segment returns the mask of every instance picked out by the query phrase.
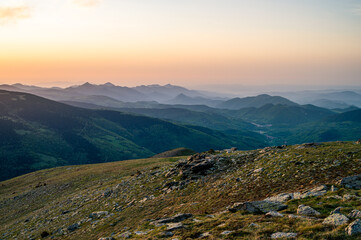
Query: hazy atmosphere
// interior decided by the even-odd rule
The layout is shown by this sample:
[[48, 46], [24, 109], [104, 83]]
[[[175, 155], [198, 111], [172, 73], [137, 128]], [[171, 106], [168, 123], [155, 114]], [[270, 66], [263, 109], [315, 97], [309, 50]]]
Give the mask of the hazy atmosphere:
[[361, 2], [357, 0], [321, 0], [317, 1], [277, 0], [273, 1], [263, 0], [242, 1], [236, 0], [186, 0], [182, 1], [148, 0], [1, 0], [0, 8], [0, 83], [14, 83], [18, 82], [48, 86], [67, 86], [84, 82], [103, 83], [109, 81], [122, 86], [131, 86], [156, 83], [161, 84], [168, 83], [189, 86], [212, 84], [241, 84], [245, 85], [280, 84], [359, 85], [361, 73]]

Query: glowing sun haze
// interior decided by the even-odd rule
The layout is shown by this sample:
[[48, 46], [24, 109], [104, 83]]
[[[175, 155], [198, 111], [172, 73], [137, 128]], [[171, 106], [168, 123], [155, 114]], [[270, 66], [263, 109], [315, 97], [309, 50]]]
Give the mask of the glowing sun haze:
[[35, 84], [59, 82], [77, 83], [87, 81], [95, 83], [111, 82], [130, 86], [157, 83], [163, 84], [168, 83], [190, 86], [212, 83], [243, 84], [292, 84], [359, 85], [361, 81], [361, 0], [184, 0], [180, 1], [164, 0], [1, 0], [0, 5], [0, 83], [16, 83]]

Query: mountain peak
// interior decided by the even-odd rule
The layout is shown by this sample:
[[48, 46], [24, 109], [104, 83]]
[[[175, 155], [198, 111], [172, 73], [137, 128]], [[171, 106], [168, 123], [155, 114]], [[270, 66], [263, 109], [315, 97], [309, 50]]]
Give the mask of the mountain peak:
[[108, 82], [102, 85], [112, 87], [116, 86], [113, 84], [114, 83]]

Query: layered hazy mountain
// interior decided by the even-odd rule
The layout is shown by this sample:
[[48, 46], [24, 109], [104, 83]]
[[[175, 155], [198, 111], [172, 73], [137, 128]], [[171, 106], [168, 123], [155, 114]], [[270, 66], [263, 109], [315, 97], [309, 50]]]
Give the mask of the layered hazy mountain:
[[[132, 87], [121, 87], [108, 83], [100, 85], [86, 83], [82, 85], [65, 88], [45, 88], [17, 84], [0, 86], [0, 104], [1, 180], [39, 169], [65, 165], [105, 162], [147, 157], [172, 149], [184, 147], [199, 151], [237, 147], [241, 149], [252, 149], [265, 146], [323, 141], [356, 140], [361, 137], [361, 110], [355, 106], [358, 102], [358, 93], [350, 91], [321, 92], [294, 92], [292, 100], [284, 96], [264, 94], [242, 98], [238, 97], [221, 98], [220, 95], [202, 92], [171, 85], [155, 85]], [[321, 107], [317, 104], [303, 104], [301, 100], [302, 93], [308, 101], [328, 104], [328, 107]], [[337, 106], [336, 101], [343, 101]]]

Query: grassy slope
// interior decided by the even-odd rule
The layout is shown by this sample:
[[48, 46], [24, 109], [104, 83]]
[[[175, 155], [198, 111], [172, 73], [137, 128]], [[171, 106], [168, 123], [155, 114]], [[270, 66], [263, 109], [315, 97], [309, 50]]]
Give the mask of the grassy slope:
[[[53, 232], [60, 228], [64, 228], [87, 217], [91, 212], [105, 210], [115, 214], [94, 224], [88, 222], [82, 223], [79, 229], [67, 235], [59, 236], [55, 239], [95, 239], [115, 233], [140, 230], [155, 229], [145, 236], [137, 236], [143, 239], [156, 239], [164, 229], [150, 226], [147, 219], [169, 216], [182, 212], [192, 212], [200, 222], [189, 220], [185, 222], [189, 227], [185, 230], [175, 231], [176, 235], [182, 239], [192, 239], [201, 233], [210, 231], [213, 236], [207, 239], [216, 239], [221, 237], [220, 232], [227, 230], [235, 230], [233, 234], [229, 235], [226, 239], [267, 239], [271, 233], [278, 231], [295, 231], [300, 235], [300, 239], [346, 239], [343, 231], [344, 227], [332, 228], [323, 226], [318, 219], [305, 221], [298, 219], [267, 219], [262, 215], [235, 213], [216, 214], [235, 202], [261, 199], [278, 193], [300, 191], [321, 184], [334, 184], [342, 177], [361, 173], [360, 165], [361, 157], [361, 146], [351, 142], [326, 143], [316, 147], [302, 148], [291, 146], [281, 149], [276, 148], [227, 154], [219, 153], [223, 158], [220, 162], [220, 168], [212, 173], [197, 180], [193, 180], [183, 189], [167, 192], [162, 190], [165, 184], [175, 180], [180, 181], [179, 177], [165, 178], [165, 174], [178, 158], [137, 160], [91, 165], [63, 167], [35, 172], [0, 183], [0, 234], [6, 233], [5, 239], [13, 239], [16, 234], [20, 238], [30, 235], [37, 237], [43, 231]], [[306, 203], [322, 212], [322, 217], [326, 217], [329, 211], [338, 206], [345, 206], [344, 212], [354, 208], [361, 210], [361, 203], [356, 201], [345, 202], [323, 198], [298, 200], [289, 202], [289, 207], [285, 212], [294, 213], [299, 203]], [[114, 187], [119, 183], [118, 194], [110, 197], [101, 197], [105, 189]], [[340, 190], [330, 195], [343, 194], [350, 192], [361, 195], [361, 191]], [[252, 221], [262, 226], [255, 230], [248, 227]], [[263, 172], [253, 174], [253, 169], [264, 168]], [[46, 183], [46, 186], [35, 187], [40, 183]], [[155, 199], [142, 200], [153, 195]], [[114, 210], [118, 205], [123, 211]], [[66, 210], [70, 210], [68, 214], [60, 214]], [[207, 215], [215, 214], [214, 218]]]

